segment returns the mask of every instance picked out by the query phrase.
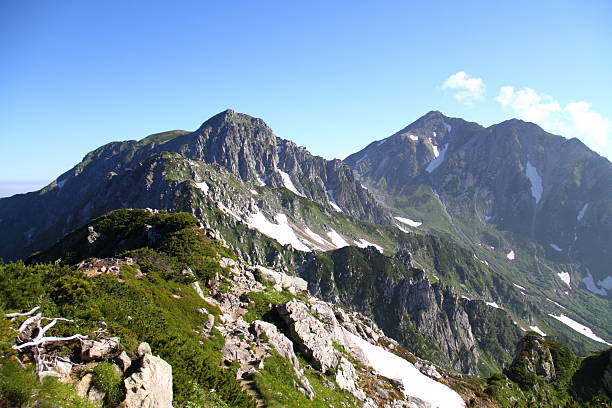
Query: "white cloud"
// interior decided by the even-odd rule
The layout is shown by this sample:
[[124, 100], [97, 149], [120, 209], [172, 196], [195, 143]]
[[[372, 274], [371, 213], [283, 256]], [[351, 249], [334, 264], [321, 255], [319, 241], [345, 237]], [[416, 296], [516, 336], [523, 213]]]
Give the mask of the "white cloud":
[[606, 149], [609, 142], [612, 126], [610, 120], [591, 110], [591, 104], [587, 102], [571, 102], [563, 106], [555, 99], [549, 95], [538, 93], [535, 89], [527, 88], [516, 90], [510, 86], [500, 87], [499, 95], [495, 98], [503, 108], [509, 111], [518, 118], [538, 124], [546, 130], [551, 132], [560, 134], [566, 137], [577, 137], [592, 148], [600, 152]]
[[485, 91], [485, 86], [482, 78], [475, 78], [463, 71], [460, 71], [451, 75], [445, 80], [441, 87], [444, 90], [448, 89], [454, 91], [453, 97], [461, 103], [468, 105], [472, 104], [476, 101], [484, 99]]

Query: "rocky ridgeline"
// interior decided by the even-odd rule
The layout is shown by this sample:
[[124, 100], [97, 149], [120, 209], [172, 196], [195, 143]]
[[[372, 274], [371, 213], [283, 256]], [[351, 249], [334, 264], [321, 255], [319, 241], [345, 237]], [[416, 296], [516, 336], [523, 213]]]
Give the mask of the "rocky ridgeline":
[[[293, 379], [293, 386], [310, 399], [317, 398], [298, 358], [298, 354], [306, 360], [311, 368], [333, 376], [335, 382], [332, 386], [351, 393], [363, 407], [429, 407], [428, 403], [401, 394], [401, 386], [378, 375], [369, 367], [370, 363], [363, 352], [351, 338], [351, 333], [364, 339], [373, 344], [384, 345], [389, 351], [413, 358], [418, 369], [427, 376], [438, 379], [446, 375], [444, 371], [426, 361], [414, 358], [395, 341], [385, 336], [373, 321], [357, 313], [347, 311], [309, 295], [306, 282], [301, 278], [289, 276], [260, 266], [254, 267], [223, 258], [221, 264], [230, 270], [230, 285], [228, 291], [202, 298], [213, 306], [219, 307], [221, 315], [216, 327], [225, 336], [224, 359], [227, 364], [238, 363], [237, 378], [242, 379], [243, 387], [263, 405], [263, 401], [250, 380], [251, 376], [265, 367], [265, 359], [274, 351], [291, 363], [297, 381]], [[283, 290], [296, 295], [294, 299], [283, 303], [269, 306], [268, 321], [256, 320], [249, 323], [244, 318], [250, 305], [248, 293], [266, 290], [266, 285], [277, 291]], [[255, 278], [256, 273], [265, 284], [258, 282]]]

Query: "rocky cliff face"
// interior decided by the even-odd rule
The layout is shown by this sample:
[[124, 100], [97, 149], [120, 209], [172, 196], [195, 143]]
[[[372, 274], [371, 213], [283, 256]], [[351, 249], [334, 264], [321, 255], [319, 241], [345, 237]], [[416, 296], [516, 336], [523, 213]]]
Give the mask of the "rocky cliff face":
[[333, 253], [328, 257], [316, 259], [306, 266], [302, 275], [309, 283], [309, 289], [314, 295], [361, 312], [370, 317], [389, 335], [420, 356], [438, 361], [444, 366], [467, 373], [492, 370], [484, 361], [493, 361], [493, 366], [500, 366], [508, 360], [516, 341], [520, 336], [520, 330], [512, 322], [504, 311], [487, 305], [482, 301], [474, 301], [462, 298], [451, 288], [438, 282], [431, 284], [423, 271], [415, 268], [407, 268], [400, 262], [382, 256], [373, 249], [344, 248]]
[[[459, 119], [446, 117], [438, 112], [431, 112], [401, 131], [379, 142], [374, 142], [345, 160], [378, 198], [403, 217], [405, 213], [418, 215], [426, 228], [448, 229], [462, 241], [469, 241], [464, 234], [473, 236], [474, 230], [485, 230], [491, 226], [501, 231], [512, 231], [519, 239], [541, 245], [541, 257], [555, 261], [579, 263], [584, 267], [572, 277], [576, 286], [584, 277], [588, 288], [595, 293], [605, 296], [608, 290], [607, 282], [612, 251], [604, 243], [612, 239], [612, 166], [608, 160], [592, 152], [576, 139], [567, 139], [547, 133], [536, 125], [518, 120], [511, 120], [486, 128]], [[436, 211], [443, 221], [436, 219]], [[461, 222], [469, 227], [462, 229]]]

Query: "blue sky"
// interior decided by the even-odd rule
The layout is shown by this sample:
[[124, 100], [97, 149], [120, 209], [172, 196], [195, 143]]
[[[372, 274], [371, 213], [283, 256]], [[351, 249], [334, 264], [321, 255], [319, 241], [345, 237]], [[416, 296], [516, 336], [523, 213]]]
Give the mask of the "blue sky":
[[551, 132], [578, 137], [597, 152], [612, 159], [612, 23], [612, 2], [604, 1], [477, 2], [473, 1], [389, 2], [329, 2], [233, 1], [229, 2], [83, 1], [38, 1], [0, 2], [0, 188], [0, 196], [33, 189], [49, 182], [81, 160], [86, 153], [109, 141], [141, 138], [151, 133], [174, 129], [194, 129], [211, 116], [227, 108], [263, 118], [280, 137], [290, 139], [325, 157], [354, 152], [374, 140], [384, 138], [431, 110], [489, 125], [515, 116], [536, 122]]

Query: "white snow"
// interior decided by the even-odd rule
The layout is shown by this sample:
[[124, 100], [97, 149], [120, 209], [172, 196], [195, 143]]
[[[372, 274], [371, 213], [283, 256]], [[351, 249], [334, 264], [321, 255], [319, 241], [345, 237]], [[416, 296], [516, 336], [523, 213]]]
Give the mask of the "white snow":
[[386, 142], [387, 142], [388, 138], [387, 138], [385, 139], [384, 139], [378, 142], [377, 145], [378, 146], [380, 146]]
[[491, 216], [487, 215], [485, 215], [484, 218], [486, 222], [490, 221], [492, 218]]
[[545, 334], [538, 326], [529, 326], [530, 329], [535, 332], [543, 336], [546, 336], [546, 332]]
[[526, 167], [526, 175], [529, 179], [531, 185], [531, 189], [532, 195], [535, 199], [537, 204], [540, 200], [543, 192], [543, 188], [542, 179], [537, 170], [528, 160]]
[[448, 124], [445, 122], [444, 121], [445, 128], [446, 126], [447, 133], [450, 133], [452, 129], [452, 126]]
[[338, 205], [335, 200], [333, 196], [333, 190], [327, 190], [328, 200], [329, 203], [336, 212], [342, 212], [342, 210]]
[[257, 175], [257, 179], [259, 186], [266, 186], [266, 182], [268, 180], [264, 177], [263, 179], [261, 176]]
[[568, 310], [565, 307], [558, 303], [548, 298], [546, 298], [548, 301], [554, 304], [560, 308]]
[[301, 251], [308, 252], [312, 251], [303, 242], [299, 240], [294, 231], [288, 223], [286, 215], [280, 213], [275, 216], [276, 223], [270, 222], [257, 207], [257, 211], [248, 217], [247, 224], [265, 235], [277, 240], [282, 245], [290, 244], [295, 249]]
[[487, 305], [495, 308], [501, 309], [501, 307], [495, 302], [485, 302]]
[[577, 220], [580, 221], [584, 216], [588, 208], [589, 204], [587, 202], [582, 208], [577, 216]]
[[414, 141], [418, 141], [420, 139], [417, 136], [410, 134], [408, 135], [410, 139]]
[[378, 371], [380, 375], [392, 379], [397, 379], [401, 381], [404, 387], [404, 394], [421, 400], [431, 404], [432, 408], [463, 408], [465, 405], [460, 395], [447, 386], [424, 375], [409, 362], [394, 354], [378, 346], [373, 345], [356, 335], [348, 333], [353, 341], [363, 352], [370, 363], [371, 367]]
[[612, 276], [609, 275], [604, 279], [597, 282], [598, 285], [606, 290], [608, 290], [612, 289]]
[[598, 287], [595, 283], [593, 277], [590, 272], [589, 272], [587, 276], [586, 277], [582, 279], [582, 281], [585, 285], [587, 289], [591, 292], [601, 296], [605, 296], [608, 294], [607, 293], [606, 289]]
[[374, 244], [362, 238], [358, 241], [356, 240], [354, 241], [357, 246], [361, 248], [365, 248], [370, 246], [375, 247], [381, 254], [384, 251], [382, 247], [376, 244]]
[[554, 249], [555, 251], [559, 252], [563, 252], [563, 249], [561, 248], [557, 245], [553, 243], [549, 243], [550, 247]]
[[328, 237], [330, 238], [332, 242], [337, 248], [341, 248], [350, 245], [333, 229], [328, 232], [327, 233]]
[[524, 291], [526, 291], [526, 289], [520, 285], [519, 285], [515, 283], [513, 283], [514, 286]]
[[360, 184], [363, 189], [368, 190], [368, 189], [365, 185], [361, 184]]
[[240, 221], [242, 221], [242, 217], [238, 214], [224, 205], [224, 204], [219, 201], [220, 202], [216, 202], [217, 207], [223, 212], [231, 216], [237, 220]]
[[402, 227], [401, 225], [397, 224], [396, 223], [396, 227], [401, 230], [401, 231], [405, 233], [409, 233], [410, 231]]
[[440, 153], [439, 154], [438, 146], [436, 145], [432, 145], [433, 151], [435, 158], [439, 157]]
[[286, 173], [279, 169], [277, 169], [277, 171], [280, 175], [283, 181], [284, 186], [289, 190], [296, 194], [296, 195], [304, 197], [304, 195], [300, 193], [294, 185], [289, 175], [289, 174]]
[[254, 195], [258, 195], [258, 192], [256, 190], [252, 189], [248, 190], [250, 191], [250, 193]]
[[570, 274], [567, 272], [561, 272], [557, 273], [558, 277], [569, 287], [571, 288], [570, 281]]
[[195, 183], [198, 188], [202, 191], [205, 193], [203, 194], [208, 194], [209, 188], [208, 184], [205, 182], [201, 182], [199, 183]]
[[423, 224], [422, 223], [422, 222], [415, 221], [408, 218], [398, 217], [393, 217], [397, 220], [412, 227], [418, 227]]
[[316, 242], [322, 245], [330, 245], [330, 243], [324, 239], [319, 235], [313, 232], [310, 228], [306, 228], [304, 232], [311, 238]]
[[434, 154], [436, 157], [430, 162], [426, 168], [426, 171], [430, 173], [432, 172], [443, 163], [448, 145], [448, 144], [449, 143], [445, 144], [443, 148], [438, 152], [437, 146], [433, 146], [434, 150]]
[[571, 328], [576, 331], [593, 340], [598, 342], [603, 343], [609, 346], [612, 346], [612, 344], [607, 342], [603, 339], [595, 334], [591, 329], [585, 326], [562, 314], [558, 316], [551, 314], [548, 315], [558, 320]]
[[506, 254], [507, 259], [512, 260], [516, 259], [515, 258], [515, 253], [512, 249], [508, 254]]

